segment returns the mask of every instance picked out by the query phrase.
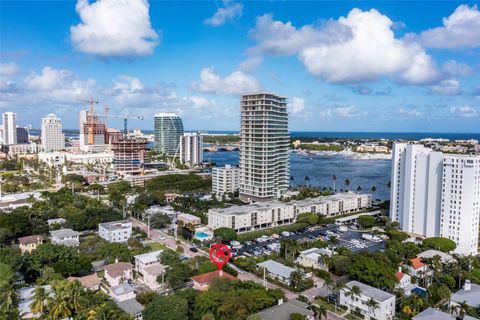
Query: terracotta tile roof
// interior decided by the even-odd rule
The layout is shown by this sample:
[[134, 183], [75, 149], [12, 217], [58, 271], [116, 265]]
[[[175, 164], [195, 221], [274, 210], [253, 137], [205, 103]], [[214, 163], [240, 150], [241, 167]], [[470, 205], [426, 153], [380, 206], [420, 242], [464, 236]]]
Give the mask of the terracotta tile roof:
[[223, 271], [216, 270], [211, 272], [192, 277], [191, 279], [196, 282], [197, 282], [202, 285], [207, 284], [208, 284], [214, 279], [219, 278], [223, 278], [231, 280], [236, 280], [237, 278]]
[[100, 285], [101, 280], [100, 279], [97, 275], [98, 274], [94, 274], [90, 275], [82, 277], [70, 277], [66, 279], [69, 281], [73, 281], [78, 280], [84, 287], [89, 288], [91, 288]]
[[416, 270], [421, 268], [425, 266], [425, 264], [423, 263], [421, 258], [417, 257], [415, 258], [414, 258], [410, 260], [411, 262], [411, 266]]
[[126, 270], [134, 268], [132, 264], [127, 262], [119, 262], [117, 263], [111, 264], [104, 267], [105, 272], [107, 272], [109, 276], [115, 278], [123, 276]]
[[403, 277], [405, 274], [403, 272], [397, 271], [395, 275], [397, 279], [398, 280], [400, 281]]
[[32, 235], [30, 236], [22, 237], [18, 239], [19, 243], [23, 245], [26, 245], [34, 243], [38, 243], [39, 241], [43, 241], [43, 236], [39, 235]]

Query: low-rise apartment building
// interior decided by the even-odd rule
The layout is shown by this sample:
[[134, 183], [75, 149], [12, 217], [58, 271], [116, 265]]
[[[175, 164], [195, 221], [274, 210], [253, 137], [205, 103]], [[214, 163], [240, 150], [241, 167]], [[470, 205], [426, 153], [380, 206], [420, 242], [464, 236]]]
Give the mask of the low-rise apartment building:
[[132, 231], [132, 223], [128, 221], [124, 220], [122, 221], [118, 221], [102, 223], [98, 224], [98, 230], [99, 236], [107, 241], [112, 242], [118, 242], [120, 243], [125, 242], [131, 237]]
[[274, 260], [268, 260], [257, 264], [257, 268], [264, 269], [267, 275], [280, 281], [287, 285], [290, 285], [290, 277], [292, 273], [296, 271], [295, 269], [284, 265]]
[[133, 279], [133, 274], [132, 267], [133, 267], [131, 263], [123, 262], [118, 262], [104, 266], [104, 271], [105, 269], [104, 277], [108, 284], [113, 287]]
[[234, 206], [226, 208], [213, 208], [208, 211], [208, 228], [213, 229], [223, 227], [232, 228], [238, 233], [274, 227], [281, 225], [294, 223], [298, 215], [306, 212], [310, 212], [329, 217], [364, 210], [371, 207], [371, 195], [367, 194], [340, 193], [335, 195], [288, 202], [272, 201], [255, 203], [243, 206]]
[[297, 263], [304, 267], [309, 268], [319, 269], [328, 271], [328, 266], [321, 260], [322, 256], [330, 257], [334, 254], [331, 250], [324, 248], [312, 248], [305, 250], [300, 252], [300, 253], [296, 260]]
[[[345, 288], [340, 291], [340, 305], [347, 306], [350, 310], [354, 310], [362, 314], [367, 318], [374, 318], [378, 320], [390, 320], [395, 318], [395, 296], [389, 293], [357, 281], [352, 281], [347, 283]], [[377, 308], [370, 307], [368, 302], [371, 298], [378, 303]], [[351, 294], [352, 287], [356, 287], [360, 289], [360, 295]]]
[[239, 190], [240, 184], [240, 167], [233, 167], [230, 165], [225, 165], [225, 167], [214, 167], [212, 170], [212, 193], [221, 196], [226, 193], [233, 193]]

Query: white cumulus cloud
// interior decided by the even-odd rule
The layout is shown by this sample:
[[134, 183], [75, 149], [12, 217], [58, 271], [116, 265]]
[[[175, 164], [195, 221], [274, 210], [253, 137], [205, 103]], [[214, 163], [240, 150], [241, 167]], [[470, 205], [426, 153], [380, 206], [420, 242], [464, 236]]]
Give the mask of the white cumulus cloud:
[[383, 76], [390, 76], [395, 79], [414, 84], [430, 84], [438, 81], [440, 74], [434, 61], [419, 44], [396, 38], [393, 31], [394, 23], [386, 16], [374, 9], [363, 11], [359, 9], [352, 9], [346, 17], [341, 17], [337, 20], [330, 20], [320, 26], [308, 25], [298, 28], [294, 27], [291, 22], [274, 21], [271, 15], [265, 15], [257, 18], [256, 27], [250, 31], [250, 35], [258, 44], [248, 50], [257, 54], [264, 53], [289, 55], [296, 53], [309, 72], [330, 82], [337, 83], [357, 83], [375, 80]]
[[305, 107], [305, 103], [304, 99], [297, 97], [293, 97], [291, 102], [288, 106], [289, 108], [289, 112], [293, 114], [298, 114], [304, 111]]
[[468, 106], [457, 106], [453, 107], [450, 107], [449, 112], [450, 110], [450, 113], [457, 115], [461, 117], [476, 117], [478, 114], [477, 110], [475, 108]]
[[444, 95], [455, 95], [459, 93], [460, 91], [460, 84], [458, 80], [454, 79], [447, 79], [441, 81], [437, 84], [430, 87], [430, 88], [432, 92]]
[[241, 16], [243, 9], [243, 5], [239, 3], [234, 3], [227, 0], [223, 0], [223, 7], [219, 7], [213, 16], [205, 20], [204, 23], [208, 25], [215, 26], [219, 26], [225, 24], [229, 20], [237, 18]]
[[19, 70], [19, 69], [18, 65], [12, 62], [10, 63], [0, 63], [0, 76], [11, 76], [16, 74]]
[[91, 3], [87, 0], [78, 0], [76, 6], [76, 10], [80, 17], [81, 23], [70, 28], [71, 36], [71, 40], [74, 46], [79, 51], [103, 57], [128, 57], [146, 55], [152, 54], [155, 46], [159, 43], [159, 36], [157, 32], [152, 29], [149, 13], [149, 5], [147, 0], [101, 0]]
[[215, 93], [232, 94], [241, 94], [259, 90], [261, 86], [254, 76], [245, 72], [238, 70], [222, 78], [214, 69], [212, 66], [208, 68], [202, 68], [200, 75], [200, 81], [197, 81], [192, 84], [192, 89], [201, 92]]
[[449, 49], [458, 48], [473, 48], [480, 47], [480, 12], [476, 4], [471, 7], [467, 5], [459, 5], [449, 17], [443, 18], [443, 26], [429, 29], [421, 33], [419, 37], [422, 44], [428, 47], [437, 48], [445, 48]]

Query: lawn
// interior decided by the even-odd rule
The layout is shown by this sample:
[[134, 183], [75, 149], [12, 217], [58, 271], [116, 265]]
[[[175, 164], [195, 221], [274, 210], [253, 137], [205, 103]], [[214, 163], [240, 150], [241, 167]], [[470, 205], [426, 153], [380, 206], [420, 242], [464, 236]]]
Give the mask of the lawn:
[[160, 243], [156, 242], [152, 242], [152, 243], [145, 244], [145, 251], [148, 252], [160, 250], [162, 250], [166, 248], [166, 246]]
[[337, 312], [335, 312], [335, 305], [326, 301], [323, 299], [316, 299], [315, 302], [317, 304], [323, 306], [330, 311], [337, 314], [337, 315], [341, 315], [346, 312], [345, 311], [337, 307]]
[[301, 229], [306, 227], [309, 225], [306, 223], [293, 223], [295, 224], [286, 225], [273, 228], [260, 230], [244, 233], [238, 235], [238, 241], [243, 242], [256, 239], [257, 238], [262, 236], [263, 235], [271, 235], [276, 233], [280, 233], [284, 231], [293, 231]]

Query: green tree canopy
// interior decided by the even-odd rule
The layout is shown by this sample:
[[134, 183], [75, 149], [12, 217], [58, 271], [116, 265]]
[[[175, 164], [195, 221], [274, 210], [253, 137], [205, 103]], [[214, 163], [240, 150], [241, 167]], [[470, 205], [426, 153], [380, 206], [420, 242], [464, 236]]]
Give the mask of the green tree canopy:
[[220, 242], [226, 243], [230, 241], [238, 239], [237, 238], [237, 233], [232, 228], [220, 227], [222, 228], [215, 229], [214, 232], [214, 236], [220, 239], [222, 241]]
[[143, 312], [143, 316], [144, 320], [155, 320], [159, 319], [180, 320], [188, 320], [188, 306], [187, 302], [184, 298], [174, 295], [170, 295], [168, 296], [161, 296], [157, 297], [147, 306]]
[[395, 276], [396, 268], [392, 266], [391, 262], [382, 253], [362, 253], [352, 256], [352, 263], [346, 268], [351, 278], [378, 288], [386, 288], [393, 289], [397, 281]]
[[319, 216], [316, 214], [314, 213], [307, 212], [299, 214], [296, 221], [298, 222], [302, 222], [307, 223], [311, 225], [313, 225], [317, 224], [319, 220]]
[[456, 249], [456, 245], [454, 241], [446, 238], [440, 237], [430, 237], [432, 238], [427, 238], [423, 240], [422, 245], [427, 249], [432, 249], [441, 251], [446, 253], [452, 251]]
[[366, 229], [364, 228], [369, 228], [373, 227], [375, 221], [373, 216], [367, 215], [361, 215], [360, 217], [359, 215], [357, 222], [361, 228]]
[[171, 222], [171, 220], [168, 215], [164, 214], [156, 214], [151, 217], [150, 222], [151, 227], [157, 229], [161, 229], [167, 227]]

